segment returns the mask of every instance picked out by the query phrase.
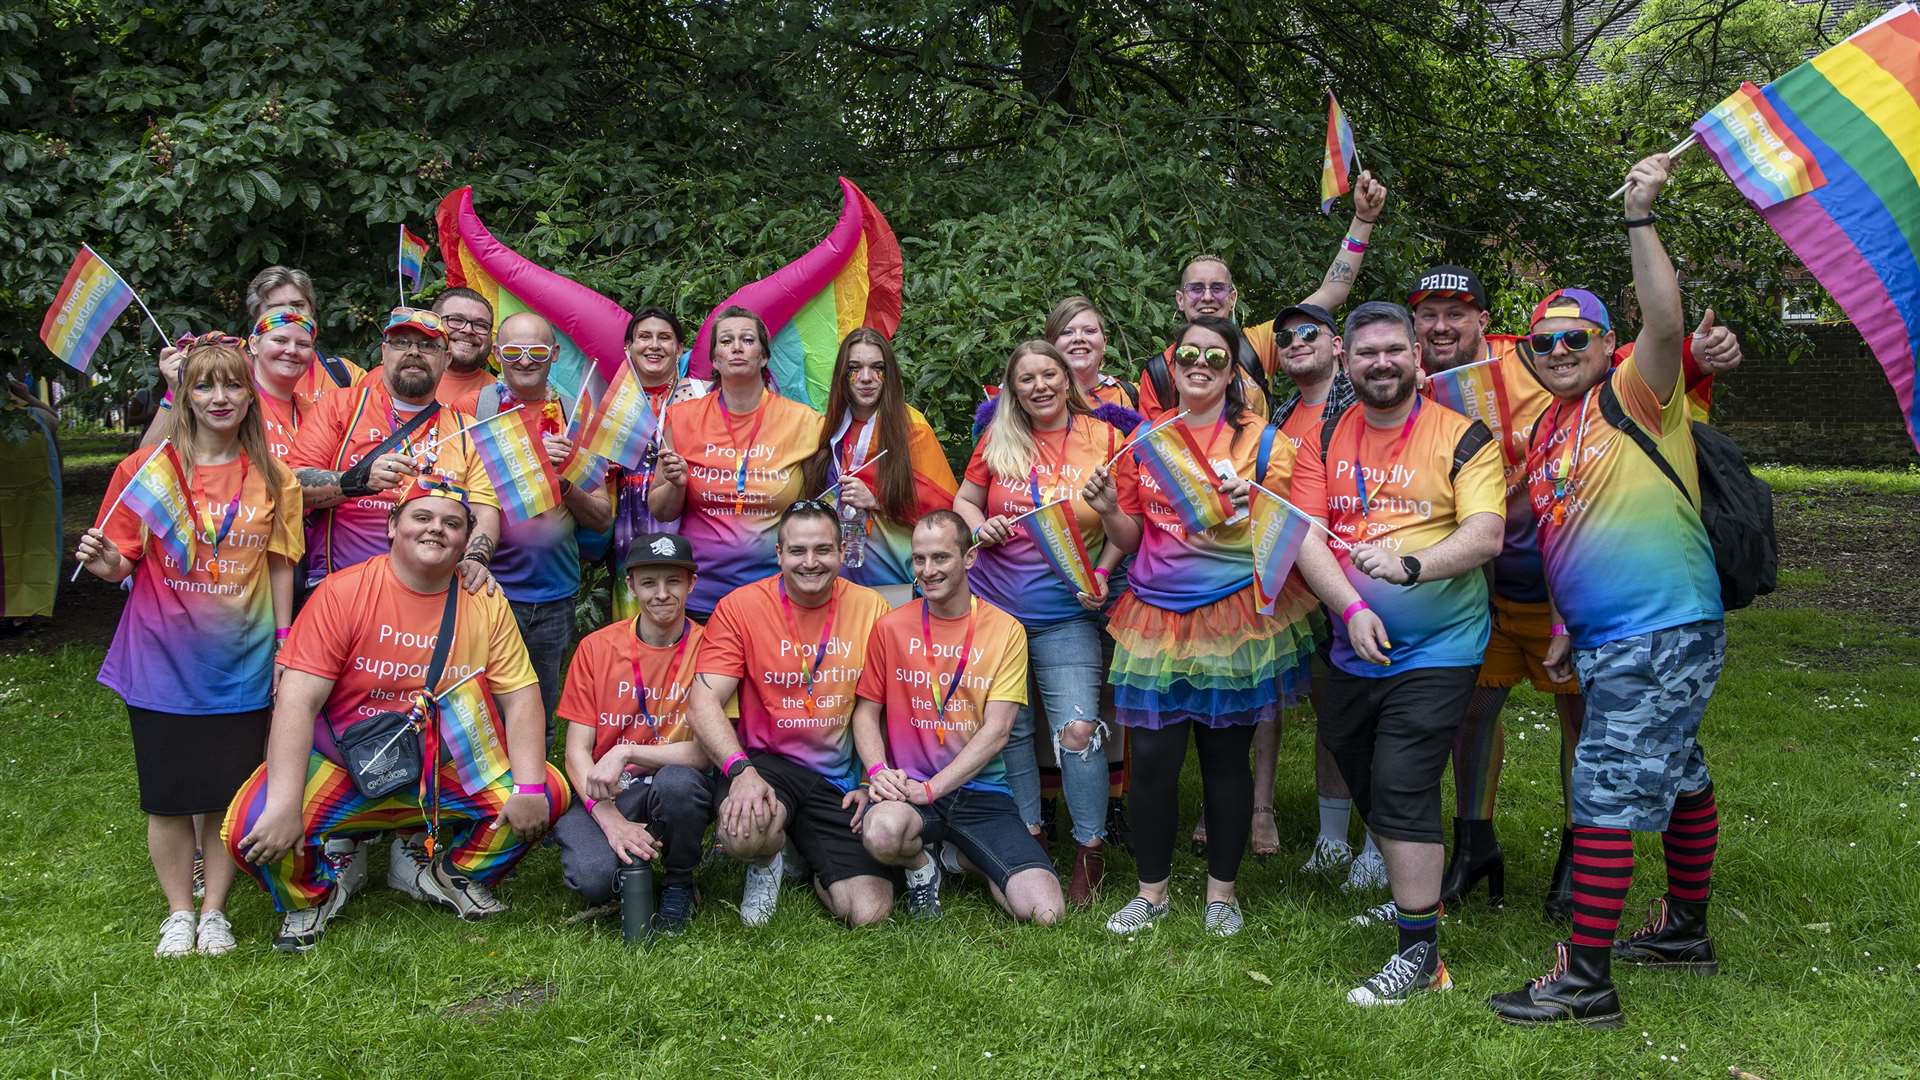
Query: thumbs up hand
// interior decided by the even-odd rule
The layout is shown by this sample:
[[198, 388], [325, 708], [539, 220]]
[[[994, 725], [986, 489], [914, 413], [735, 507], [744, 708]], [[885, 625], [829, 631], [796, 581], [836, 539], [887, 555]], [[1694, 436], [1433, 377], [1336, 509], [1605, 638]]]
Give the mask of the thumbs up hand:
[[1709, 307], [1692, 334], [1693, 359], [1703, 372], [1709, 375], [1723, 374], [1739, 366], [1743, 358], [1739, 342], [1735, 334], [1723, 325], [1716, 325], [1716, 313]]

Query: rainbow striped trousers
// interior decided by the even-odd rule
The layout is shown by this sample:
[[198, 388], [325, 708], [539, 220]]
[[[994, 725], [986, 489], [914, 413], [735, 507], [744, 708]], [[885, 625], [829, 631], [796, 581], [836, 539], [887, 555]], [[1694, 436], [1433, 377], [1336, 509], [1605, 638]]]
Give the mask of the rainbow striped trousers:
[[[413, 789], [372, 801], [359, 794], [345, 769], [316, 752], [311, 754], [302, 805], [303, 837], [282, 859], [265, 866], [253, 866], [238, 850], [239, 841], [249, 834], [267, 804], [267, 768], [263, 763], [238, 791], [222, 824], [221, 839], [237, 865], [252, 875], [282, 913], [319, 905], [334, 886], [336, 869], [323, 855], [322, 848], [329, 837], [423, 828], [429, 817]], [[507, 875], [532, 846], [504, 823], [494, 824], [511, 793], [505, 776], [476, 794], [465, 794], [451, 764], [441, 768], [440, 843], [453, 870], [491, 886]], [[550, 822], [557, 821], [572, 800], [564, 776], [549, 762], [545, 775]]]

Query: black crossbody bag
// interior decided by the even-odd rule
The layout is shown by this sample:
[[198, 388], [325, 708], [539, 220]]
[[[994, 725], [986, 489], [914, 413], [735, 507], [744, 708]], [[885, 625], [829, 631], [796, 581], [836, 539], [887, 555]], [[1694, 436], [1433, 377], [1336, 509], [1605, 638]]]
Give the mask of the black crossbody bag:
[[[327, 717], [344, 765], [357, 791], [366, 799], [378, 799], [419, 784], [423, 769], [422, 724], [435, 722], [431, 709], [425, 718], [416, 718], [411, 712], [385, 711], [353, 725], [343, 736]], [[425, 692], [431, 695], [443, 672], [455, 627], [459, 582], [457, 578], [448, 582], [446, 603], [440, 628], [425, 677]]]

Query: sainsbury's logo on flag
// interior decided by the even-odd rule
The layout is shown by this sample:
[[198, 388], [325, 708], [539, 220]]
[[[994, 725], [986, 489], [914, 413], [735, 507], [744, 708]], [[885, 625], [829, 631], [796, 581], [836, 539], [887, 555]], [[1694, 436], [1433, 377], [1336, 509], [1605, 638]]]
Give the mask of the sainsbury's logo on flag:
[[437, 698], [440, 736], [465, 792], [478, 793], [507, 772], [510, 766], [505, 746], [489, 707], [484, 678], [465, 678]]
[[601, 413], [582, 443], [583, 449], [611, 463], [627, 468], [636, 468], [641, 464], [645, 450], [659, 430], [659, 420], [643, 387], [630, 365], [623, 365], [606, 393]]
[[1498, 360], [1488, 360], [1428, 374], [1427, 390], [1434, 401], [1469, 418], [1484, 421], [1496, 434], [1505, 430], [1498, 376], [1492, 366]]
[[42, 340], [60, 361], [85, 373], [105, 333], [134, 298], [134, 293], [122, 278], [87, 246], [83, 244], [45, 316], [39, 331]]
[[1693, 125], [1692, 130], [1705, 141], [1711, 154], [1722, 164], [1729, 177], [1759, 210], [1811, 191], [1827, 183], [1819, 165], [1758, 86], [1748, 80]]
[[1143, 467], [1150, 473], [1189, 533], [1196, 534], [1232, 518], [1234, 511], [1230, 498], [1218, 488], [1218, 479], [1206, 462], [1204, 455], [1185, 423], [1176, 421], [1162, 425], [1139, 439], [1135, 448]]
[[470, 426], [467, 430], [479, 458], [500, 499], [501, 510], [511, 520], [524, 522], [560, 504], [559, 479], [538, 438], [538, 417], [523, 408], [516, 408], [511, 415]]
[[120, 496], [121, 503], [136, 515], [184, 574], [193, 564], [195, 542], [192, 521], [193, 514], [185, 474], [174, 447], [169, 443], [162, 443], [147, 459], [130, 480]]
[[1078, 592], [1090, 595], [1095, 594], [1092, 564], [1069, 499], [1064, 499], [1047, 504], [1023, 516], [1021, 523], [1041, 551], [1056, 574], [1067, 584]]
[[1311, 527], [1311, 520], [1288, 501], [1253, 483], [1250, 487], [1250, 512], [1252, 528], [1254, 582], [1259, 614], [1272, 615], [1284, 583], [1296, 560], [1303, 541]]

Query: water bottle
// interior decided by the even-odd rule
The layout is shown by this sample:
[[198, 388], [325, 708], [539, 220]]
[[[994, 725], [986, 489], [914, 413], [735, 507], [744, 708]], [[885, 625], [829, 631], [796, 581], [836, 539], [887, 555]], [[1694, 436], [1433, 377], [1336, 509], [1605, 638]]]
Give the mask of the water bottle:
[[630, 946], [652, 943], [652, 921], [655, 909], [655, 900], [651, 864], [643, 859], [617, 868], [614, 881], [614, 890], [620, 901], [623, 941]]
[[851, 504], [843, 496], [839, 505], [840, 531], [843, 547], [842, 567], [847, 568], [860, 568], [864, 562], [866, 540], [867, 512]]

